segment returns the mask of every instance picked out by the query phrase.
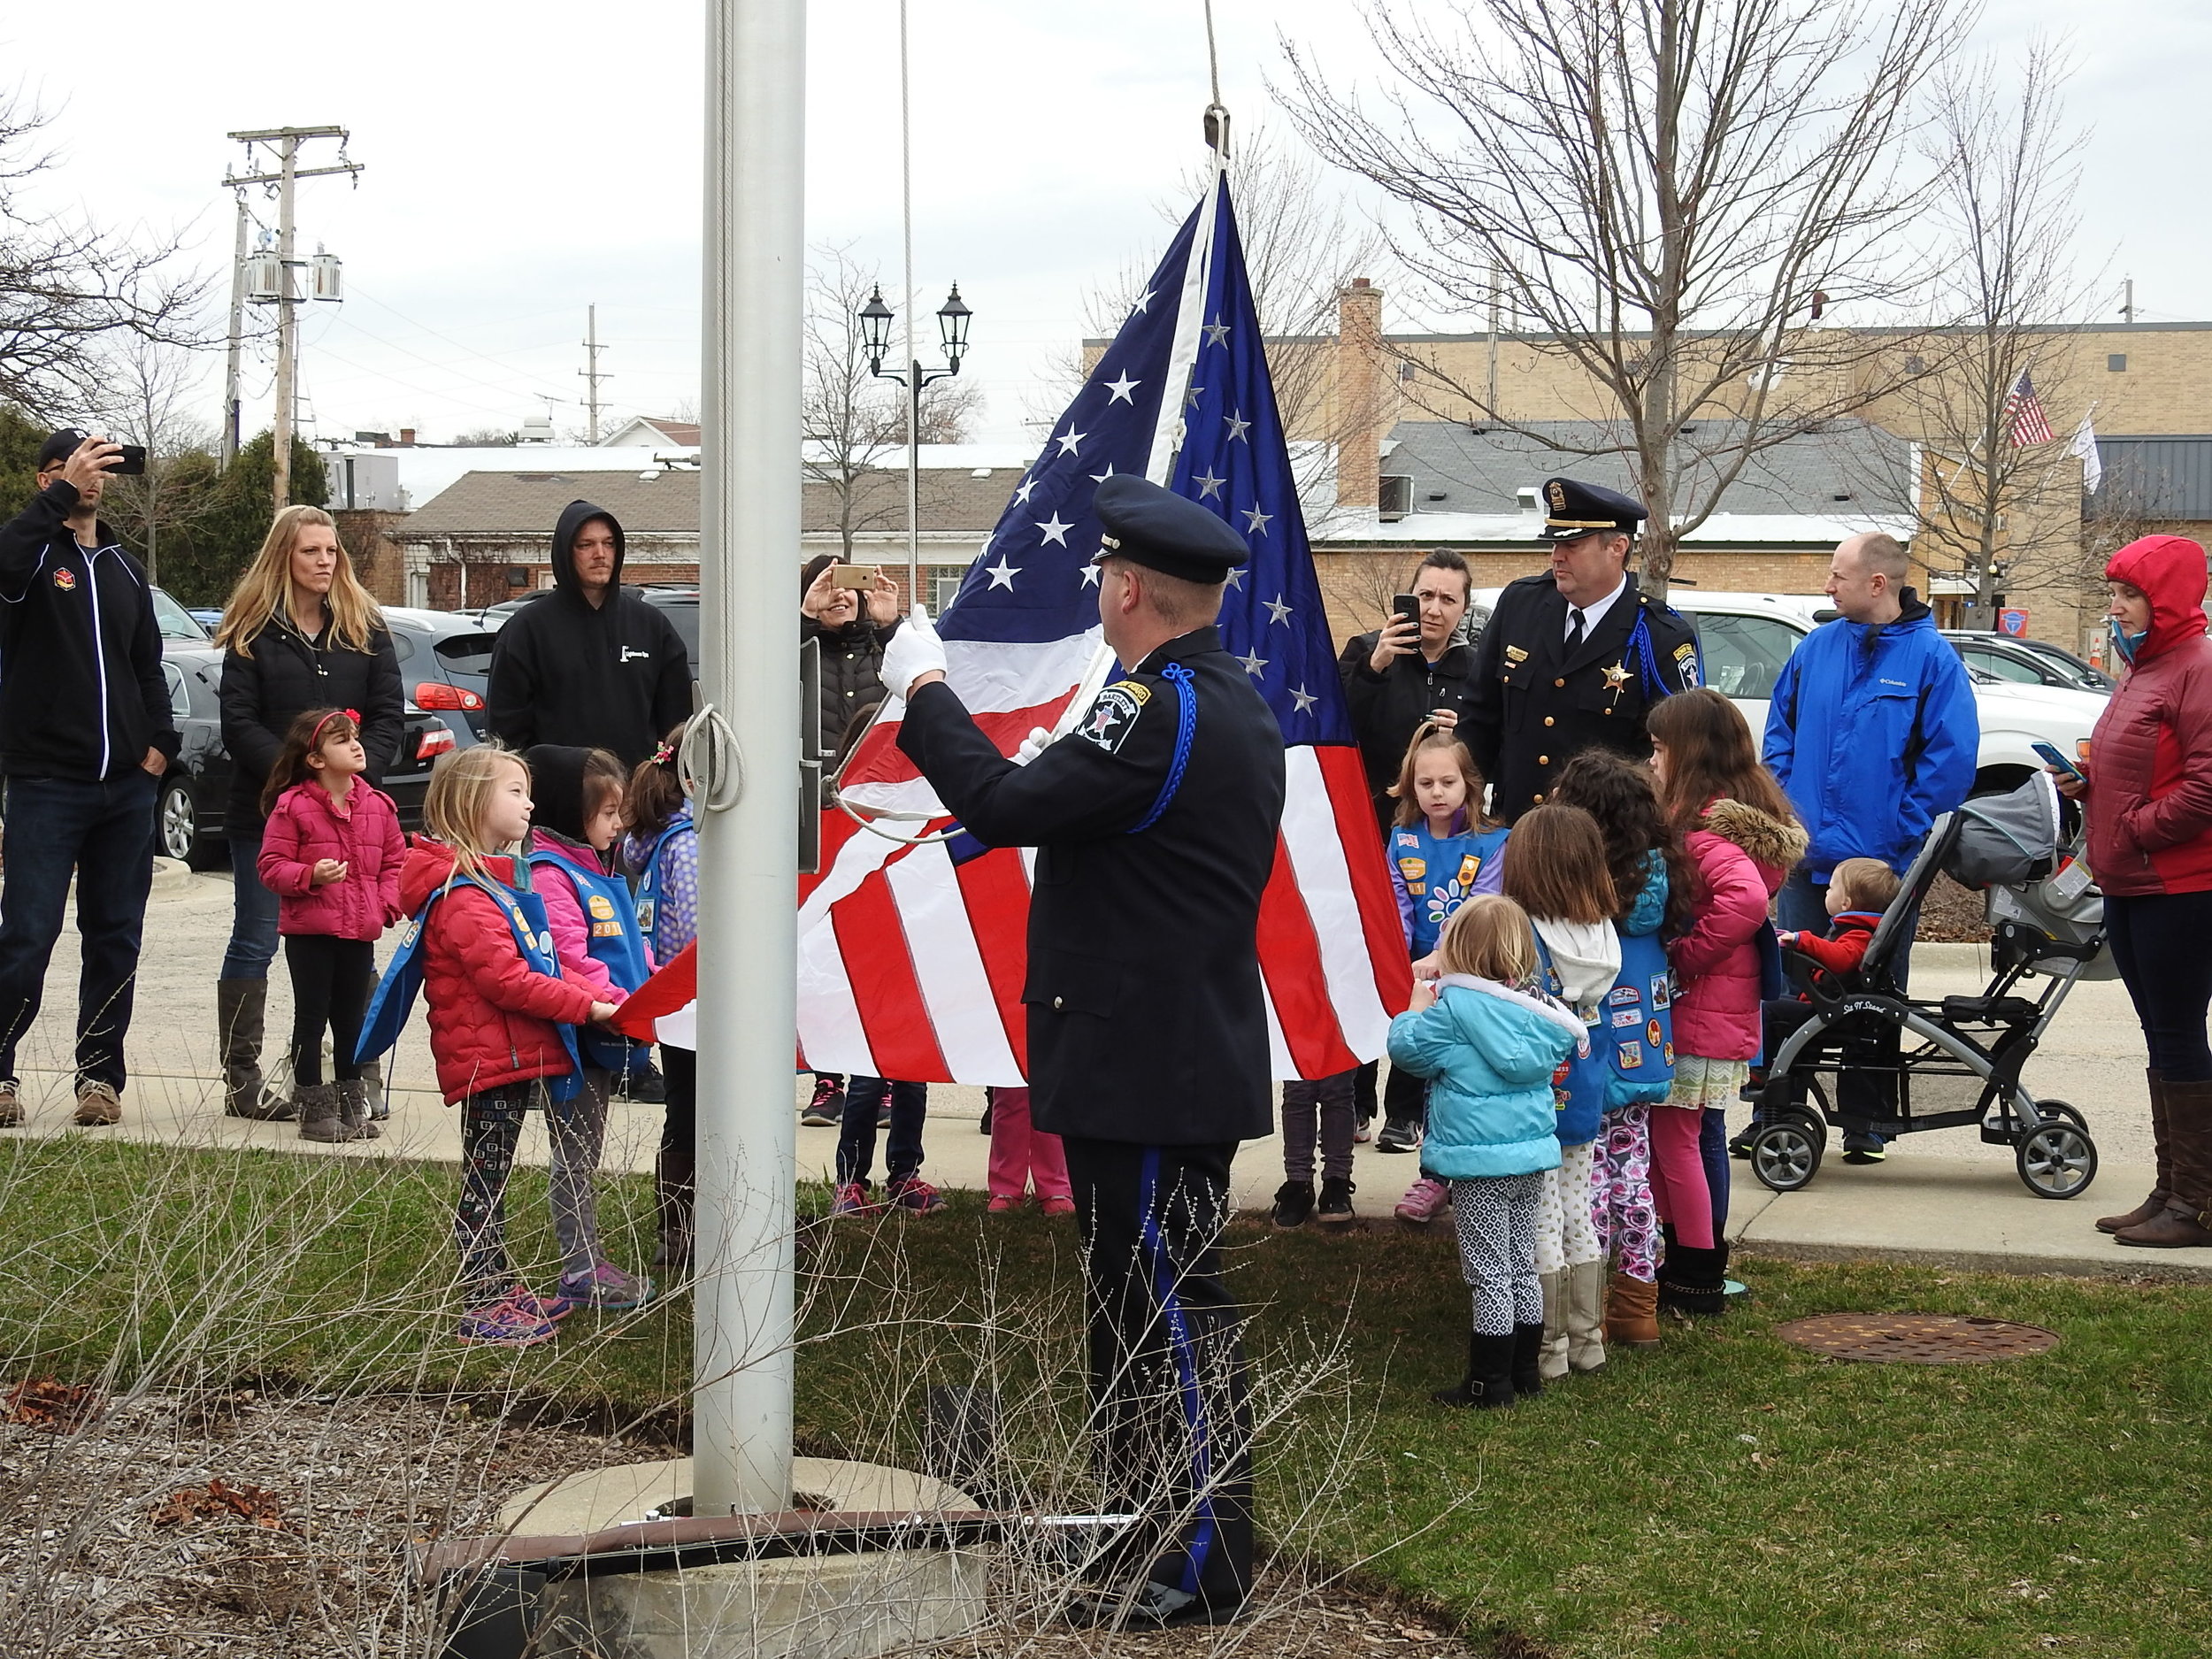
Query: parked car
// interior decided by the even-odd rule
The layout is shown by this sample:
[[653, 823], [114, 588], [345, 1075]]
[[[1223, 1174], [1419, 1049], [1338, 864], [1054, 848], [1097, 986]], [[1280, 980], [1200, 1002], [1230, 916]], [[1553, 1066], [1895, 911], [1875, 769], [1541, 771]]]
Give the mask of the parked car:
[[[220, 732], [219, 689], [223, 655], [204, 641], [197, 644], [175, 643], [164, 648], [164, 672], [181, 741], [180, 754], [162, 780], [157, 810], [157, 849], [165, 856], [182, 859], [196, 868], [213, 868], [226, 861], [224, 816], [234, 769]], [[407, 703], [402, 741], [393, 765], [380, 785], [396, 802], [403, 830], [419, 830], [430, 769], [437, 756], [456, 747], [454, 735], [438, 717]]]
[[[220, 611], [204, 613], [189, 611], [164, 589], [155, 586], [150, 591], [160, 635], [164, 641], [204, 642], [211, 639], [211, 628], [220, 618]], [[201, 619], [203, 614], [214, 618], [204, 625]]]
[[203, 626], [211, 637], [219, 626], [224, 613], [222, 608], [189, 607], [187, 613]]
[[[686, 648], [693, 680], [698, 680], [700, 626], [698, 587], [686, 584], [626, 584], [626, 588], [664, 612], [670, 618]], [[553, 590], [538, 589], [485, 608], [480, 613], [484, 627], [495, 631], [525, 606]]]
[[457, 748], [472, 747], [483, 740], [488, 715], [486, 695], [494, 634], [463, 613], [387, 605], [382, 611], [391, 632], [403, 687], [413, 703], [438, 717], [451, 733]]
[[2101, 670], [2051, 643], [1982, 631], [1945, 630], [1943, 634], [1969, 666], [2015, 683], [2108, 694], [2117, 682]]
[[[1803, 638], [1835, 612], [1826, 596], [1709, 591], [1678, 587], [1670, 590], [1669, 602], [1693, 621], [1698, 630], [1704, 680], [1738, 703], [1756, 738], [1763, 735], [1770, 695], [1784, 664]], [[2032, 745], [2046, 741], [2068, 756], [2085, 756], [2090, 733], [2108, 699], [2102, 693], [2008, 681], [1970, 666], [1981, 726], [1975, 793], [2007, 792], [2044, 766]], [[1495, 604], [1497, 589], [1477, 592], [1483, 603]]]

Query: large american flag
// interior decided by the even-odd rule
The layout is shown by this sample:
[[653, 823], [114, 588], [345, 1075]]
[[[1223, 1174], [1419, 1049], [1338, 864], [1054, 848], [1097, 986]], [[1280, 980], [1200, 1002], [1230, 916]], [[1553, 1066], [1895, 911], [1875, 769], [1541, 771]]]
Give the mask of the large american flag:
[[2008, 393], [2001, 412], [2010, 448], [2018, 448], [2052, 442], [2055, 436], [2028, 373], [2024, 372]]
[[[1097, 619], [1095, 485], [1114, 472], [1145, 475], [1217, 511], [1246, 537], [1253, 558], [1233, 573], [1219, 622], [1223, 638], [1279, 718], [1286, 748], [1288, 793], [1274, 872], [1263, 900], [1258, 941], [1277, 1076], [1320, 1078], [1376, 1056], [1410, 986], [1407, 954], [1334, 658], [1224, 174], [1184, 224], [1118, 334], [1018, 484], [988, 543], [940, 621], [953, 685], [979, 724], [1010, 756], [1033, 726], [1067, 728], [1113, 672]], [[798, 924], [799, 1033], [803, 1062], [817, 1070], [911, 1079], [1017, 1086], [1025, 1081], [1025, 932], [1034, 851], [977, 849], [962, 838], [908, 846], [871, 833], [835, 810], [824, 815], [824, 872], [803, 879]], [[859, 805], [914, 814], [933, 829], [952, 826], [936, 797], [895, 744], [902, 706], [894, 699], [856, 750], [844, 777], [844, 795]]]

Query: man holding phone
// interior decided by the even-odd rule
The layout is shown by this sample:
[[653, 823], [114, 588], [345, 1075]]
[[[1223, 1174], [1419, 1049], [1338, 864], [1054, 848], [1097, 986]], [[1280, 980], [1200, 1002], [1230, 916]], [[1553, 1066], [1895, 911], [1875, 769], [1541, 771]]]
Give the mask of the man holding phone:
[[16, 1046], [36, 1015], [74, 872], [86, 872], [76, 895], [83, 963], [79, 998], [74, 1121], [83, 1126], [119, 1122], [124, 1054], [153, 857], [154, 803], [160, 777], [180, 744], [162, 669], [162, 645], [145, 571], [96, 518], [107, 477], [130, 465], [126, 447], [66, 428], [47, 438], [37, 458], [38, 495], [0, 530], [0, 763], [7, 785], [0, 906], [0, 1128], [21, 1125]]

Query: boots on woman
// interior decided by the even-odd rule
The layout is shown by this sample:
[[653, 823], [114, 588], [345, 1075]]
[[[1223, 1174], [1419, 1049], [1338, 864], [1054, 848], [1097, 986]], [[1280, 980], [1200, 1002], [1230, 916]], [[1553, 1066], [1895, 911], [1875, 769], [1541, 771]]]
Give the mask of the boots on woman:
[[2170, 1163], [2170, 1197], [2158, 1216], [2114, 1234], [2117, 1243], [2147, 1248], [2170, 1248], [2212, 1246], [2212, 1080], [2182, 1082], [2168, 1079], [2162, 1087], [2167, 1110], [2167, 1136]]
[[2146, 1076], [2154, 1141], [2155, 1173], [2154, 1188], [2145, 1201], [2131, 1212], [2098, 1218], [2094, 1224], [2098, 1230], [2110, 1235], [2141, 1225], [2161, 1216], [2171, 1197], [2171, 1157], [2169, 1141], [2168, 1110], [2162, 1075], [2155, 1070], [2147, 1070]]
[[[1456, 1408], [1491, 1409], [1512, 1405], [1516, 1395], [1512, 1374], [1515, 1362], [1516, 1339], [1515, 1334], [1490, 1335], [1474, 1332], [1470, 1335], [1468, 1369], [1464, 1380], [1455, 1387], [1433, 1391], [1430, 1398], [1438, 1404]], [[1520, 1329], [1534, 1329], [1540, 1336], [1541, 1325]]]
[[219, 1044], [225, 1080], [225, 1114], [258, 1121], [293, 1121], [299, 1114], [294, 1102], [267, 1088], [259, 1064], [265, 1035], [266, 979], [238, 978], [217, 981]]
[[338, 1095], [341, 1119], [349, 1140], [380, 1138], [380, 1132], [371, 1118], [372, 1104], [368, 1082], [363, 1079], [340, 1079], [334, 1086]]
[[1661, 1334], [1656, 1315], [1657, 1288], [1655, 1283], [1640, 1280], [1617, 1271], [1611, 1278], [1604, 1323], [1606, 1338], [1617, 1345], [1639, 1348], [1651, 1348], [1660, 1345]]

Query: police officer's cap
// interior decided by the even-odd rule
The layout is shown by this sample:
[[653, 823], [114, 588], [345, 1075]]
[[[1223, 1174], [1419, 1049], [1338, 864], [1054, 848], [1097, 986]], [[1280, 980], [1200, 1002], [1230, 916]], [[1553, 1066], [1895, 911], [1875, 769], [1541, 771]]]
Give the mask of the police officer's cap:
[[88, 435], [82, 429], [65, 428], [55, 432], [45, 440], [38, 453], [35, 470], [43, 472], [65, 461], [87, 439]]
[[1100, 483], [1093, 501], [1102, 531], [1098, 558], [1119, 557], [1186, 580], [1210, 585], [1225, 582], [1229, 570], [1248, 562], [1251, 552], [1242, 538], [1223, 519], [1199, 504], [1138, 476], [1114, 474]]
[[1634, 535], [1647, 514], [1646, 506], [1620, 492], [1562, 477], [1548, 478], [1543, 488], [1548, 518], [1540, 537], [1552, 542], [1568, 541], [1597, 533], [1615, 532]]

